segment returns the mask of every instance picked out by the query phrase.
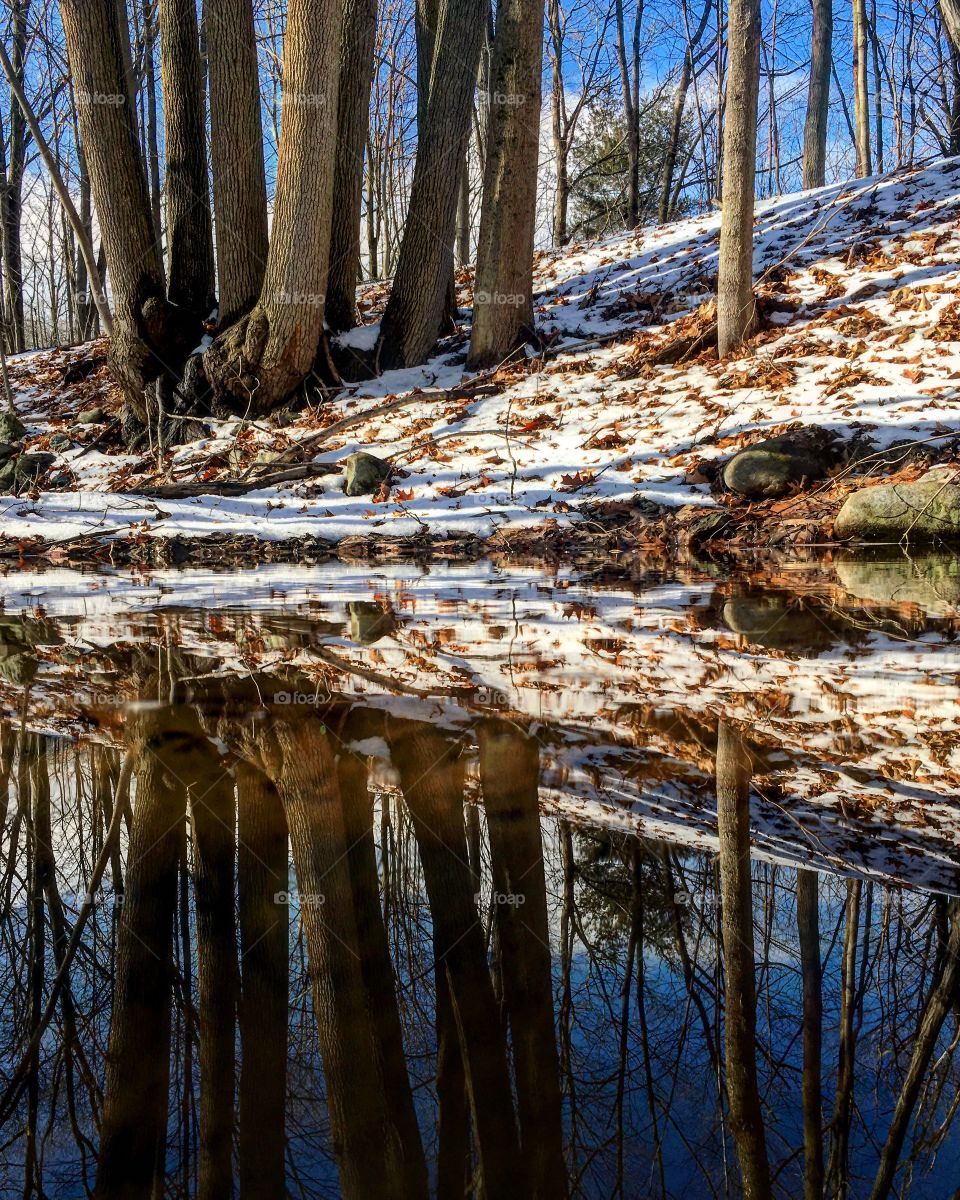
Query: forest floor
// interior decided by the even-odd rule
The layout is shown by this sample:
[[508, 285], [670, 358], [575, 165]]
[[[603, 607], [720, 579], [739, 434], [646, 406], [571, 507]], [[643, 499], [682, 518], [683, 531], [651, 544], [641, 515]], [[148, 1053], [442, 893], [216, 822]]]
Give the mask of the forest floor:
[[[160, 455], [128, 455], [119, 436], [120, 395], [105, 366], [105, 343], [19, 356], [9, 363], [15, 406], [27, 429], [24, 450], [51, 456], [23, 495], [0, 497], [0, 554], [74, 557], [87, 551], [128, 560], [288, 554], [355, 553], [549, 546], [558, 549], [679, 543], [713, 509], [728, 545], [829, 544], [834, 517], [848, 492], [890, 478], [891, 465], [872, 453], [906, 440], [932, 448], [935, 461], [957, 462], [960, 397], [960, 159], [761, 204], [756, 219], [755, 261], [762, 326], [741, 357], [720, 363], [710, 340], [719, 243], [720, 213], [538, 255], [534, 304], [543, 350], [478, 377], [465, 370], [472, 292], [468, 271], [459, 280], [460, 322], [427, 365], [352, 384], [322, 402], [264, 420], [207, 422], [205, 436]], [[857, 447], [858, 461], [839, 462], [821, 482], [774, 501], [747, 504], [723, 491], [719, 469], [741, 447], [800, 427], [818, 425]], [[375, 496], [347, 497], [336, 464], [359, 449], [391, 461], [395, 476]], [[388, 289], [386, 284], [367, 286], [360, 301], [365, 324], [339, 340], [339, 354], [371, 350]], [[915, 479], [930, 462], [922, 455], [900, 468], [897, 478]], [[277, 476], [318, 471], [326, 465], [332, 473], [276, 482]], [[224, 496], [231, 483], [246, 487], [263, 479], [256, 489]]]

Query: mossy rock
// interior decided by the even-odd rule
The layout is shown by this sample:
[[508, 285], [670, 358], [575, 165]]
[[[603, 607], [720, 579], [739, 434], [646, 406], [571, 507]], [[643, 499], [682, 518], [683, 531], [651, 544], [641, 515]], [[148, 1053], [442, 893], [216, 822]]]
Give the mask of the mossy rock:
[[865, 488], [848, 496], [833, 526], [836, 538], [870, 542], [893, 543], [903, 541], [922, 543], [940, 540], [952, 542], [960, 541], [960, 484], [946, 481], [953, 475], [960, 477], [960, 472], [939, 469], [912, 483], [889, 484]]
[[15, 414], [8, 411], [0, 411], [0, 442], [9, 443], [17, 443], [21, 441], [27, 432], [25, 426]]
[[355, 497], [376, 494], [382, 484], [390, 478], [392, 471], [391, 464], [365, 452], [358, 452], [348, 456], [343, 462], [346, 473], [344, 491], [347, 496]]
[[723, 481], [728, 490], [748, 500], [758, 500], [782, 497], [796, 485], [805, 482], [814, 482], [824, 478], [832, 463], [828, 457], [818, 455], [789, 436], [785, 436], [760, 442], [741, 451], [732, 458], [723, 470]]

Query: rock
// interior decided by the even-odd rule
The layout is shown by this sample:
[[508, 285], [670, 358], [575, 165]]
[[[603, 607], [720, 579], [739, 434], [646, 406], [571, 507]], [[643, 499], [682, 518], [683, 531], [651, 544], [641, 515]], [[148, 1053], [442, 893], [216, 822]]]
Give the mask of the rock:
[[13, 490], [16, 479], [16, 461], [12, 459], [0, 465], [0, 494], [8, 494]]
[[64, 433], [59, 432], [52, 435], [49, 440], [49, 444], [52, 450], [59, 452], [67, 451], [72, 447], [72, 440]]
[[7, 442], [0, 442], [0, 462], [5, 463], [9, 461], [13, 457], [20, 452], [20, 447]]
[[8, 411], [0, 411], [0, 442], [9, 443], [19, 443], [25, 435], [26, 431], [25, 427], [18, 417], [13, 413]]
[[87, 425], [103, 423], [107, 418], [107, 414], [103, 408], [98, 406], [93, 406], [80, 412], [77, 419], [80, 424]]
[[960, 483], [947, 481], [955, 476], [960, 481], [960, 470], [939, 467], [914, 483], [889, 484], [865, 488], [849, 495], [835, 521], [834, 530], [836, 538], [891, 543], [906, 540], [917, 543], [939, 540], [960, 541]]
[[908, 558], [901, 553], [889, 558], [865, 557], [861, 554], [841, 553], [834, 566], [843, 588], [854, 598], [892, 607], [907, 604], [914, 604], [932, 616], [952, 616], [960, 607], [960, 556], [940, 552], [913, 554]]
[[723, 472], [723, 484], [731, 491], [747, 499], [754, 500], [784, 496], [794, 485], [806, 480], [810, 482], [822, 479], [839, 458], [835, 436], [831, 432], [814, 427], [758, 442], [741, 450], [727, 464]]
[[48, 453], [21, 454], [15, 464], [15, 479], [18, 486], [24, 484], [32, 482], [45, 472], [55, 462], [55, 456]]
[[343, 462], [346, 473], [346, 479], [344, 489], [345, 494], [352, 497], [375, 494], [382, 483], [390, 478], [392, 471], [392, 465], [366, 452], [358, 452], [348, 456]]
[[680, 531], [679, 538], [681, 546], [687, 549], [695, 549], [702, 544], [727, 533], [733, 533], [735, 529], [735, 522], [729, 511], [724, 508], [707, 509], [691, 506], [684, 506], [677, 515]]

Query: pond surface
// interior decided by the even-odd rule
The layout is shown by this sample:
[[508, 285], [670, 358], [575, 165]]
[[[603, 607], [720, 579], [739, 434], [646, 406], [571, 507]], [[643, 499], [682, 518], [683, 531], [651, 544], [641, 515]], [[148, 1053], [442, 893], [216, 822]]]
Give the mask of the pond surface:
[[955, 1197], [960, 1179], [960, 659], [960, 559], [897, 554], [884, 558], [556, 569], [468, 564], [250, 568], [246, 573], [17, 571], [0, 577], [0, 1196], [96, 1197], [626, 1197]]

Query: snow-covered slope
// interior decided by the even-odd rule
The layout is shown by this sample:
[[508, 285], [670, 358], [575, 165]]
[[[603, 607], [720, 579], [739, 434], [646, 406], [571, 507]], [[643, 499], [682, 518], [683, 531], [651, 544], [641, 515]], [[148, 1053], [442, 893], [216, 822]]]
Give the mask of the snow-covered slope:
[[[864, 429], [880, 447], [897, 439], [933, 437], [955, 429], [960, 393], [960, 160], [948, 160], [909, 172], [779, 199], [761, 206], [756, 221], [756, 271], [768, 325], [741, 360], [722, 363], [698, 357], [669, 367], [644, 362], [669, 323], [690, 314], [714, 295], [720, 214], [577, 246], [539, 258], [536, 281], [537, 321], [551, 355], [501, 370], [492, 381], [496, 392], [461, 400], [436, 395], [464, 384], [465, 335], [448, 340], [429, 364], [355, 386], [287, 428], [212, 427], [210, 439], [179, 449], [168, 466], [171, 478], [195, 480], [214, 454], [226, 461], [231, 448], [250, 462], [259, 451], [281, 449], [346, 417], [369, 411], [369, 418], [319, 447], [318, 460], [335, 461], [360, 448], [395, 459], [409, 473], [384, 501], [347, 499], [337, 476], [233, 499], [214, 497], [153, 503], [116, 495], [137, 485], [133, 459], [73, 449], [58, 456], [77, 475], [74, 490], [0, 501], [0, 529], [8, 535], [65, 538], [94, 533], [136, 532], [192, 535], [225, 532], [284, 538], [310, 534], [334, 541], [355, 535], [408, 536], [424, 532], [490, 535], [499, 528], [572, 520], [583, 502], [641, 497], [668, 506], [715, 503], [696, 470], [698, 462], [726, 455], [746, 441], [800, 423], [818, 423], [845, 433]], [[35, 433], [34, 448], [45, 450], [49, 431], [63, 428], [64, 393], [48, 386], [60, 356], [36, 356], [13, 363], [18, 406]], [[371, 343], [377, 328], [369, 325], [349, 336], [350, 344]], [[410, 403], [378, 416], [384, 401], [413, 395]], [[375, 316], [383, 295], [372, 291], [368, 311]]]

